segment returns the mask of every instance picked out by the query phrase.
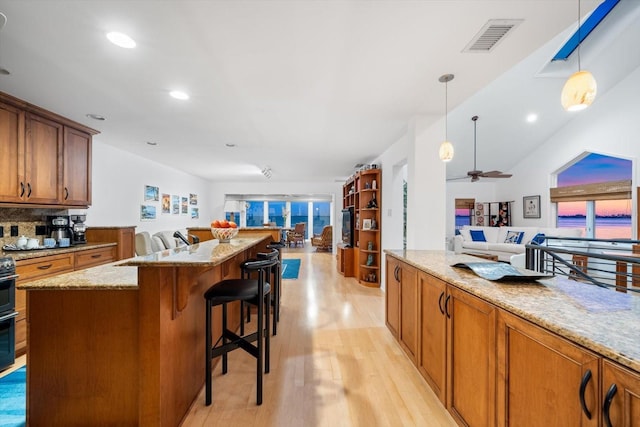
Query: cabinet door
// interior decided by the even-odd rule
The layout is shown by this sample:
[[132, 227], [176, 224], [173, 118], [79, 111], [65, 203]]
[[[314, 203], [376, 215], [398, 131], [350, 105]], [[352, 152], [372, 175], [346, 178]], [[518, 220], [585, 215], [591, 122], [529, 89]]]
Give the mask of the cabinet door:
[[63, 203], [67, 205], [82, 206], [87, 206], [91, 204], [91, 156], [92, 140], [90, 135], [84, 132], [71, 128], [65, 127], [63, 166]]
[[385, 292], [386, 300], [386, 325], [395, 337], [397, 338], [400, 324], [400, 318], [399, 313], [400, 307], [400, 289], [399, 276], [400, 262], [395, 258], [387, 256], [386, 259], [386, 288]]
[[498, 390], [497, 394], [498, 426], [563, 427], [597, 426], [600, 414], [598, 402], [599, 360], [598, 356], [528, 322], [501, 311], [499, 315], [498, 328]]
[[62, 171], [61, 167], [63, 140], [63, 125], [33, 114], [27, 113], [27, 134], [25, 140], [25, 176], [26, 188], [25, 201], [29, 203], [46, 204], [57, 204], [61, 200], [62, 186]]
[[399, 339], [401, 346], [405, 351], [414, 364], [417, 364], [418, 342], [418, 310], [419, 304], [417, 282], [417, 269], [401, 262], [398, 276], [400, 280], [400, 320]]
[[135, 256], [135, 228], [131, 227], [121, 229], [121, 239], [119, 243], [117, 260], [127, 259]]
[[446, 366], [446, 318], [444, 310], [444, 305], [447, 295], [447, 286], [445, 282], [423, 272], [418, 272], [418, 284], [420, 305], [419, 316], [420, 349], [418, 357], [418, 370], [444, 405], [445, 402]]
[[640, 426], [640, 375], [611, 362], [606, 359], [603, 364], [602, 410], [603, 422], [603, 427], [636, 427]]
[[450, 297], [445, 305], [448, 321], [447, 408], [459, 424], [477, 427], [493, 427], [495, 423], [495, 389], [496, 309], [491, 305], [465, 292], [449, 286], [448, 290]]
[[18, 202], [22, 200], [24, 185], [24, 114], [21, 110], [5, 104], [0, 103], [0, 169], [2, 172], [2, 178], [0, 181], [0, 201], [7, 202]]

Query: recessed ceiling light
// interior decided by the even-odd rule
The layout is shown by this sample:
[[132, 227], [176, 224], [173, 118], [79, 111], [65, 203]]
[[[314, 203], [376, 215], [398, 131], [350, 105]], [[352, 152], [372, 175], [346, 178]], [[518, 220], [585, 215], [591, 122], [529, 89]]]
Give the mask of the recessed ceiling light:
[[176, 99], [183, 100], [187, 100], [189, 99], [189, 95], [186, 93], [181, 91], [175, 90], [170, 92], [170, 96]]
[[127, 35], [123, 33], [117, 32], [109, 32], [106, 36], [110, 42], [120, 47], [124, 48], [131, 49], [136, 47], [136, 42], [132, 38]]
[[88, 113], [90, 114], [86, 114], [86, 117], [96, 120], [101, 121], [107, 120], [106, 119], [105, 117], [98, 114]]
[[526, 120], [527, 122], [532, 123], [536, 122], [538, 118], [538, 115], [534, 113], [530, 113], [532, 114], [527, 115]]
[[149, 141], [147, 141], [146, 144], [152, 146], [157, 146], [158, 144], [157, 142]]

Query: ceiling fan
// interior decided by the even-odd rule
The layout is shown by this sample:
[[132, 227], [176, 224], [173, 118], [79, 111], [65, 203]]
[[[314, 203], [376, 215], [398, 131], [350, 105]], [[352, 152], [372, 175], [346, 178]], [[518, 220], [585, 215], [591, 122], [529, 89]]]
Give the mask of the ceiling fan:
[[484, 172], [477, 169], [476, 162], [476, 128], [478, 116], [474, 116], [470, 119], [474, 122], [474, 161], [473, 170], [467, 172], [467, 177], [454, 178], [450, 180], [457, 180], [462, 179], [471, 178], [471, 182], [477, 182], [481, 177], [488, 178], [509, 178], [513, 175], [509, 174], [506, 174], [500, 171], [496, 170]]

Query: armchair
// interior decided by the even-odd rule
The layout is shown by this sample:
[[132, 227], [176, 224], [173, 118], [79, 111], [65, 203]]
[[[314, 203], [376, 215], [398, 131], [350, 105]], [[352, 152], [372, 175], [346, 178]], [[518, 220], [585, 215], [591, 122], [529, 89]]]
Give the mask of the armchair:
[[295, 226], [293, 231], [288, 231], [287, 234], [286, 242], [290, 247], [299, 243], [304, 246], [306, 223], [297, 223]]
[[318, 251], [324, 251], [322, 250], [331, 251], [332, 249], [332, 243], [333, 231], [331, 225], [325, 225], [320, 235], [315, 233], [311, 240], [312, 246], [316, 246]]

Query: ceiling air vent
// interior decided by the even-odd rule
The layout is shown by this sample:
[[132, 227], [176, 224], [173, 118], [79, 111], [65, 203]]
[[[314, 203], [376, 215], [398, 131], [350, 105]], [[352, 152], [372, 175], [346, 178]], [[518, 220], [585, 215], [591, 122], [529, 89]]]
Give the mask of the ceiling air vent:
[[476, 35], [463, 50], [463, 52], [489, 52], [504, 39], [507, 34], [514, 28], [520, 24], [523, 20], [519, 19], [511, 19], [507, 20], [503, 19], [491, 19], [486, 23]]

